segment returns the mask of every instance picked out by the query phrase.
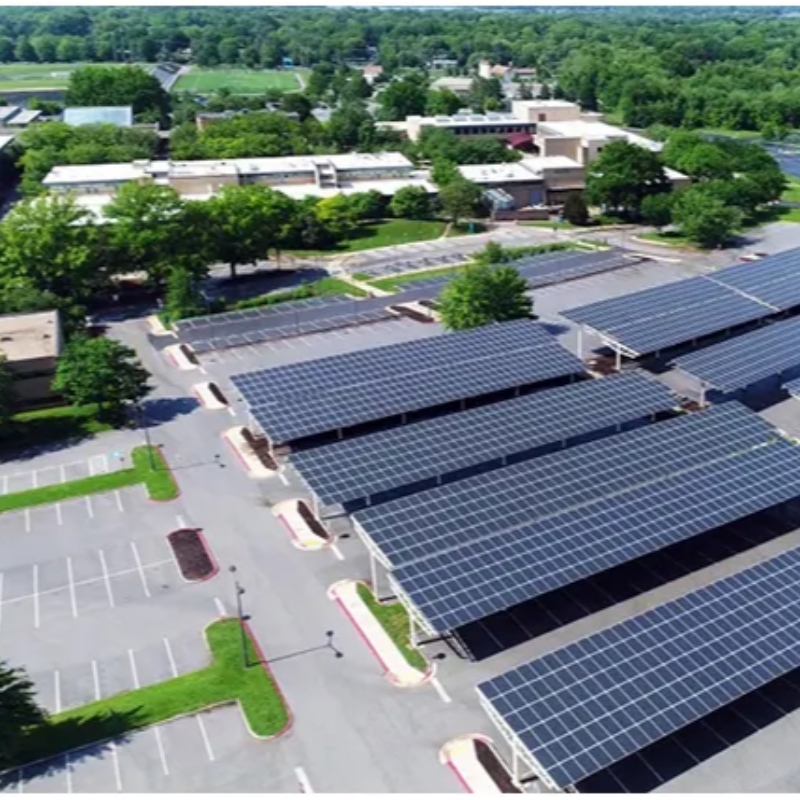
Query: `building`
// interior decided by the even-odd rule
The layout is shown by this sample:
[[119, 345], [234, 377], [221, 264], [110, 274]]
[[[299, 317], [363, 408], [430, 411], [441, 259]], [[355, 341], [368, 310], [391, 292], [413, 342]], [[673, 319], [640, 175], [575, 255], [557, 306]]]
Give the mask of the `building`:
[[596, 120], [574, 119], [572, 120], [548, 120], [538, 126], [535, 141], [542, 155], [563, 155], [586, 165], [593, 162], [607, 144], [616, 141], [625, 141], [656, 152], [662, 149], [662, 144]]
[[28, 314], [13, 314], [0, 316], [0, 352], [4, 355], [6, 364], [13, 376], [15, 392], [20, 404], [35, 404], [45, 402], [53, 396], [51, 386], [63, 344], [58, 311], [45, 311]]
[[39, 110], [30, 110], [17, 106], [0, 106], [0, 126], [5, 127], [24, 127], [37, 120], [42, 116], [43, 112]]
[[64, 109], [62, 120], [66, 125], [75, 126], [101, 124], [112, 125], [116, 127], [132, 127], [134, 123], [133, 106], [92, 106], [90, 107], [68, 107]]
[[371, 87], [377, 78], [382, 75], [384, 70], [382, 66], [374, 64], [368, 64], [363, 67], [362, 72], [364, 79]]
[[426, 128], [444, 128], [450, 130], [457, 136], [482, 136], [491, 135], [502, 138], [519, 133], [535, 134], [536, 125], [526, 120], [521, 120], [512, 114], [496, 112], [482, 114], [462, 113], [448, 116], [444, 115], [432, 117], [414, 116], [407, 117], [404, 123], [377, 123], [378, 127], [394, 130], [406, 136], [412, 141], [417, 141]]
[[468, 76], [446, 76], [437, 79], [431, 83], [431, 88], [435, 90], [452, 92], [460, 97], [465, 98], [470, 95], [472, 91], [473, 79]]
[[370, 154], [355, 153], [326, 156], [307, 156], [197, 161], [137, 161], [121, 164], [58, 166], [43, 179], [43, 185], [54, 193], [74, 192], [81, 205], [102, 216], [102, 209], [119, 187], [133, 181], [146, 182], [171, 187], [187, 199], [206, 199], [213, 196], [224, 186], [260, 184], [274, 188], [296, 199], [312, 196], [325, 197], [374, 190], [389, 196], [406, 186], [419, 186], [434, 195], [436, 189], [425, 172], [418, 171], [410, 161], [400, 153], [387, 152]]
[[512, 79], [516, 73], [513, 65], [504, 66], [499, 64], [493, 65], [489, 60], [481, 60], [478, 66], [478, 74], [480, 78], [487, 79], [497, 78], [502, 81], [507, 81]]

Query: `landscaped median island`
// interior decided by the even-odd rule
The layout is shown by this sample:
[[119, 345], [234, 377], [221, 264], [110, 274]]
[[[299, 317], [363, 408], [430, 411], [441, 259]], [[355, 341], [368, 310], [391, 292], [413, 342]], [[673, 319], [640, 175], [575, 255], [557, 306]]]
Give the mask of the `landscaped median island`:
[[401, 602], [383, 603], [377, 600], [370, 587], [363, 583], [359, 583], [357, 587], [358, 596], [365, 604], [395, 644], [409, 665], [424, 672], [428, 667], [428, 663], [420, 651], [411, 645], [409, 637], [409, 617]]
[[44, 486], [0, 496], [0, 512], [12, 511], [28, 507], [58, 502], [97, 493], [107, 492], [134, 485], [144, 483], [151, 499], [163, 501], [174, 499], [178, 494], [178, 488], [173, 476], [159, 449], [155, 447], [140, 446], [133, 449], [131, 454], [132, 466], [123, 469], [66, 482]]
[[99, 742], [180, 716], [198, 712], [211, 707], [238, 701], [251, 733], [259, 737], [270, 737], [279, 733], [286, 727], [289, 717], [284, 701], [248, 630], [246, 637], [248, 667], [243, 662], [241, 630], [237, 619], [222, 619], [206, 627], [205, 635], [211, 654], [211, 663], [203, 669], [157, 684], [118, 694], [99, 701], [51, 716], [46, 723], [29, 731], [14, 764], [0, 764], [0, 768], [8, 768], [55, 756], [62, 752]]

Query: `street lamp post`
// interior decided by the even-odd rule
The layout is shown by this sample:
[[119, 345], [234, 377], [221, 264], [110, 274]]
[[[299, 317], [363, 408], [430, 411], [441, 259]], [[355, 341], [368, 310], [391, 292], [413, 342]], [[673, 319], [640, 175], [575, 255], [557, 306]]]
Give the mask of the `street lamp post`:
[[239, 623], [241, 639], [242, 655], [243, 664], [245, 668], [249, 667], [249, 663], [247, 645], [247, 639], [244, 624], [244, 616], [243, 611], [242, 596], [245, 592], [244, 588], [240, 585], [236, 577], [237, 567], [231, 564], [229, 571], [233, 576], [236, 599], [237, 615]]
[[153, 455], [152, 445], [149, 432], [149, 428], [146, 423], [144, 408], [141, 403], [137, 403], [137, 408], [139, 415], [139, 423], [144, 433], [145, 440], [148, 457], [149, 466], [152, 471], [155, 471], [156, 467], [155, 461]]

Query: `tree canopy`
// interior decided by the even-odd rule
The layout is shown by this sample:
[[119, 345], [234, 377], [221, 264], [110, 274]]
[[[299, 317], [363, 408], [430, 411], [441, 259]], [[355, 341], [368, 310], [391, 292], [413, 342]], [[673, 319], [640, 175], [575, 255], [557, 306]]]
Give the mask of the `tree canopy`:
[[11, 762], [20, 751], [27, 728], [41, 724], [46, 720], [47, 715], [43, 708], [36, 702], [34, 686], [23, 669], [11, 666], [5, 661], [0, 661], [0, 769]]

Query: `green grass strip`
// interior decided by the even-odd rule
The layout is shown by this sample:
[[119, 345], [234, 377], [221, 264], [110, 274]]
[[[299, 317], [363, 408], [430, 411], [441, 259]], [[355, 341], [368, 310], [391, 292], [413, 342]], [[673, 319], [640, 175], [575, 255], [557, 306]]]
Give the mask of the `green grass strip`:
[[112, 491], [141, 483], [145, 484], [150, 497], [155, 500], [173, 500], [178, 494], [178, 487], [171, 472], [158, 448], [151, 447], [152, 459], [152, 468], [147, 446], [135, 447], [132, 453], [133, 467], [66, 482], [44, 486], [0, 496], [0, 513], [35, 506], [63, 501], [92, 494]]
[[165, 682], [126, 692], [52, 716], [47, 723], [31, 730], [27, 736], [11, 767], [54, 756], [62, 752], [125, 734], [143, 727], [160, 723], [179, 715], [194, 713], [214, 705], [239, 700], [252, 732], [259, 736], [271, 736], [281, 731], [287, 723], [288, 713], [282, 698], [269, 673], [261, 663], [252, 639], [247, 635], [248, 668], [243, 665], [241, 632], [238, 621], [229, 619], [213, 622], [205, 631], [211, 654], [210, 666]]
[[409, 665], [423, 671], [429, 666], [421, 652], [411, 645], [409, 638], [409, 620], [407, 612], [400, 602], [395, 602], [386, 604], [378, 602], [371, 589], [360, 582], [357, 587], [358, 595], [365, 603], [389, 636], [399, 648]]
[[370, 281], [371, 285], [379, 289], [387, 291], [396, 291], [402, 289], [405, 285], [416, 282], [430, 279], [462, 271], [467, 264], [463, 264], [445, 267], [400, 274], [395, 276]]

